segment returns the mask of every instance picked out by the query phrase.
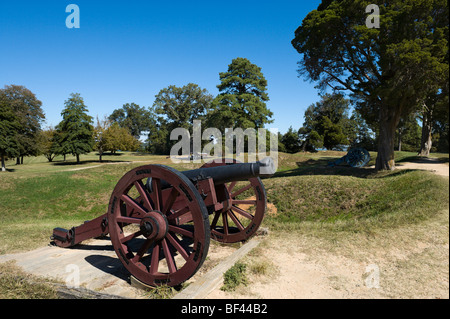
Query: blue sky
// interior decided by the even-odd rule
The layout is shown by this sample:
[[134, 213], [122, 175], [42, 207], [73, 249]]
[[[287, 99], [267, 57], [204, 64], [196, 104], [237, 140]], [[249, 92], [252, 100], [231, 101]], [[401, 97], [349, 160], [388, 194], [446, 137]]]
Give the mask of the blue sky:
[[[170, 85], [183, 86], [191, 81], [208, 90], [214, 96], [218, 94], [219, 72], [225, 72], [234, 57], [244, 57], [260, 67], [268, 82], [269, 108], [274, 114], [274, 122], [267, 128], [276, 128], [283, 133], [292, 125], [296, 130], [302, 125], [304, 111], [311, 104], [319, 100], [318, 92], [312, 84], [297, 77], [297, 61], [301, 58], [290, 43], [294, 36], [294, 32], [308, 13], [319, 5], [320, 0], [304, 1], [257, 1], [253, 0], [229, 1], [86, 1], [82, 0], [14, 1], [0, 0], [0, 87], [11, 84], [23, 85], [32, 91], [42, 101], [46, 119], [45, 125], [56, 125], [61, 119], [60, 114], [70, 93], [77, 92], [83, 97], [91, 116], [102, 118], [126, 103], [134, 103], [147, 107], [153, 104], [155, 95], [162, 89]], [[66, 28], [66, 6], [72, 3], [80, 7], [80, 29], [70, 29]]]

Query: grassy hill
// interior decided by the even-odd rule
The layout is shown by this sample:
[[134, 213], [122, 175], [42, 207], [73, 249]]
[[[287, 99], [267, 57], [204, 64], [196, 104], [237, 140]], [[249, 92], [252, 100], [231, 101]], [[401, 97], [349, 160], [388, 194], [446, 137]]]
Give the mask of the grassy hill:
[[[448, 207], [448, 180], [427, 172], [408, 170], [378, 173], [369, 168], [356, 169], [343, 166], [334, 168], [327, 168], [328, 161], [339, 158], [345, 154], [341, 152], [320, 152], [311, 154], [307, 153], [289, 154], [279, 153], [279, 170], [275, 176], [264, 180], [269, 202], [277, 206], [277, 215], [267, 216], [263, 225], [270, 227], [272, 231], [303, 230], [327, 227], [331, 231], [353, 231], [368, 230], [372, 227], [394, 227], [401, 224], [417, 222], [431, 216], [437, 211]], [[10, 171], [0, 174], [0, 254], [32, 249], [47, 244], [54, 227], [72, 227], [106, 212], [110, 194], [120, 177], [132, 168], [151, 163], [171, 165], [181, 170], [193, 168], [199, 164], [174, 165], [164, 156], [143, 155], [128, 153], [105, 157], [105, 163], [99, 163], [95, 152], [82, 157], [82, 163], [77, 165], [71, 157], [64, 163], [61, 158], [49, 164], [43, 157], [25, 159], [25, 165], [8, 165]], [[403, 152], [397, 154], [397, 160], [414, 157], [412, 153]], [[448, 161], [448, 155], [439, 154], [444, 161]]]

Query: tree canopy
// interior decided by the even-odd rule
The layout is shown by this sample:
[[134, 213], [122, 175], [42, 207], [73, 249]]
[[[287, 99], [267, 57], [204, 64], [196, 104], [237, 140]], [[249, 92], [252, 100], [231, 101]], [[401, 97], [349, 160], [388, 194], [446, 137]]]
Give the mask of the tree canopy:
[[211, 110], [211, 104], [213, 97], [208, 91], [193, 83], [189, 83], [181, 87], [171, 85], [166, 88], [161, 89], [156, 96], [152, 107], [149, 111], [152, 115], [152, 123], [150, 127], [147, 143], [148, 150], [155, 153], [168, 154], [173, 141], [170, 140], [170, 132], [176, 128], [183, 128], [192, 133], [194, 120], [205, 120], [206, 116]]
[[2, 171], [5, 171], [5, 156], [17, 157], [17, 163], [20, 164], [19, 158], [28, 155], [35, 156], [39, 154], [39, 134], [41, 130], [41, 124], [45, 117], [44, 113], [41, 108], [42, 102], [36, 98], [35, 94], [23, 86], [15, 85], [7, 85], [0, 92], [0, 154], [2, 161]]
[[227, 72], [222, 72], [219, 74], [221, 83], [217, 87], [220, 93], [213, 101], [213, 110], [209, 115], [209, 126], [219, 128], [222, 132], [226, 128], [230, 128], [239, 127], [244, 129], [249, 128], [263, 128], [265, 124], [273, 122], [272, 118], [273, 114], [267, 107], [265, 102], [269, 100], [267, 92], [267, 82], [260, 68], [245, 58], [235, 58], [229, 66]]
[[151, 113], [145, 108], [138, 105], [134, 103], [126, 103], [121, 108], [114, 110], [110, 116], [109, 115], [109, 120], [113, 122], [117, 122], [120, 126], [127, 129], [135, 138], [139, 139], [142, 133], [149, 130], [152, 123], [151, 118]]
[[39, 148], [38, 137], [41, 130], [41, 125], [45, 117], [42, 107], [42, 102], [36, 98], [35, 94], [25, 87], [17, 85], [7, 85], [2, 91], [5, 100], [15, 115], [19, 125], [16, 129], [15, 133], [16, 135], [15, 139], [17, 143], [16, 146], [16, 156], [18, 160], [17, 163], [19, 163], [19, 157], [28, 156], [37, 156], [39, 153]]
[[327, 149], [331, 150], [341, 145], [348, 145], [349, 143], [346, 133], [346, 128], [348, 117], [349, 101], [339, 94], [325, 94], [320, 101], [309, 106], [305, 112], [305, 121], [299, 132], [303, 140], [303, 150], [325, 147]]
[[6, 171], [5, 164], [5, 157], [18, 156], [18, 152], [19, 146], [16, 133], [20, 127], [20, 123], [18, 117], [14, 113], [12, 108], [6, 99], [1, 90], [0, 93], [0, 152], [2, 171]]
[[[378, 122], [378, 154], [376, 162], [376, 169], [391, 169], [395, 168], [394, 157], [394, 137], [396, 128], [401, 118], [419, 107], [421, 101], [425, 99], [429, 92], [437, 89], [442, 79], [448, 71], [448, 63], [445, 63], [445, 57], [448, 52], [448, 3], [443, 0], [417, 0], [371, 1], [353, 0], [331, 1], [322, 1], [317, 10], [310, 12], [296, 31], [292, 44], [301, 55], [299, 75], [317, 83], [320, 90], [331, 88], [335, 91], [344, 91], [350, 94], [358, 110], [369, 124]], [[365, 9], [371, 3], [378, 4], [380, 11], [380, 28], [370, 28], [366, 26], [367, 15]]]

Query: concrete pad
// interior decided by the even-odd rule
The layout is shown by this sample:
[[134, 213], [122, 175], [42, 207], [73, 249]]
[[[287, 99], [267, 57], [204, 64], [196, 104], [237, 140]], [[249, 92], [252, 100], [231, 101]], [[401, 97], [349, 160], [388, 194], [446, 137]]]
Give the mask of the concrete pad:
[[129, 274], [117, 257], [109, 238], [103, 239], [93, 239], [70, 248], [62, 248], [51, 245], [27, 252], [14, 254], [0, 255], [0, 263], [12, 260], [26, 272], [33, 275], [56, 279], [61, 281], [69, 286], [78, 286], [101, 293], [126, 298], [144, 298], [141, 290], [130, 286], [129, 281]]

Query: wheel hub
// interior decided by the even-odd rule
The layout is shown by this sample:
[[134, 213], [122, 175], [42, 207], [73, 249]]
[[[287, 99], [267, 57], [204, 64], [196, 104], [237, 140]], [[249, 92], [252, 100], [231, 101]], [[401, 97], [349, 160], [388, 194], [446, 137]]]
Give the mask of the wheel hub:
[[150, 211], [148, 215], [141, 220], [140, 225], [140, 230], [143, 236], [148, 239], [152, 239], [156, 241], [163, 239], [166, 235], [168, 230], [168, 223], [167, 219], [161, 212], [157, 211]]

